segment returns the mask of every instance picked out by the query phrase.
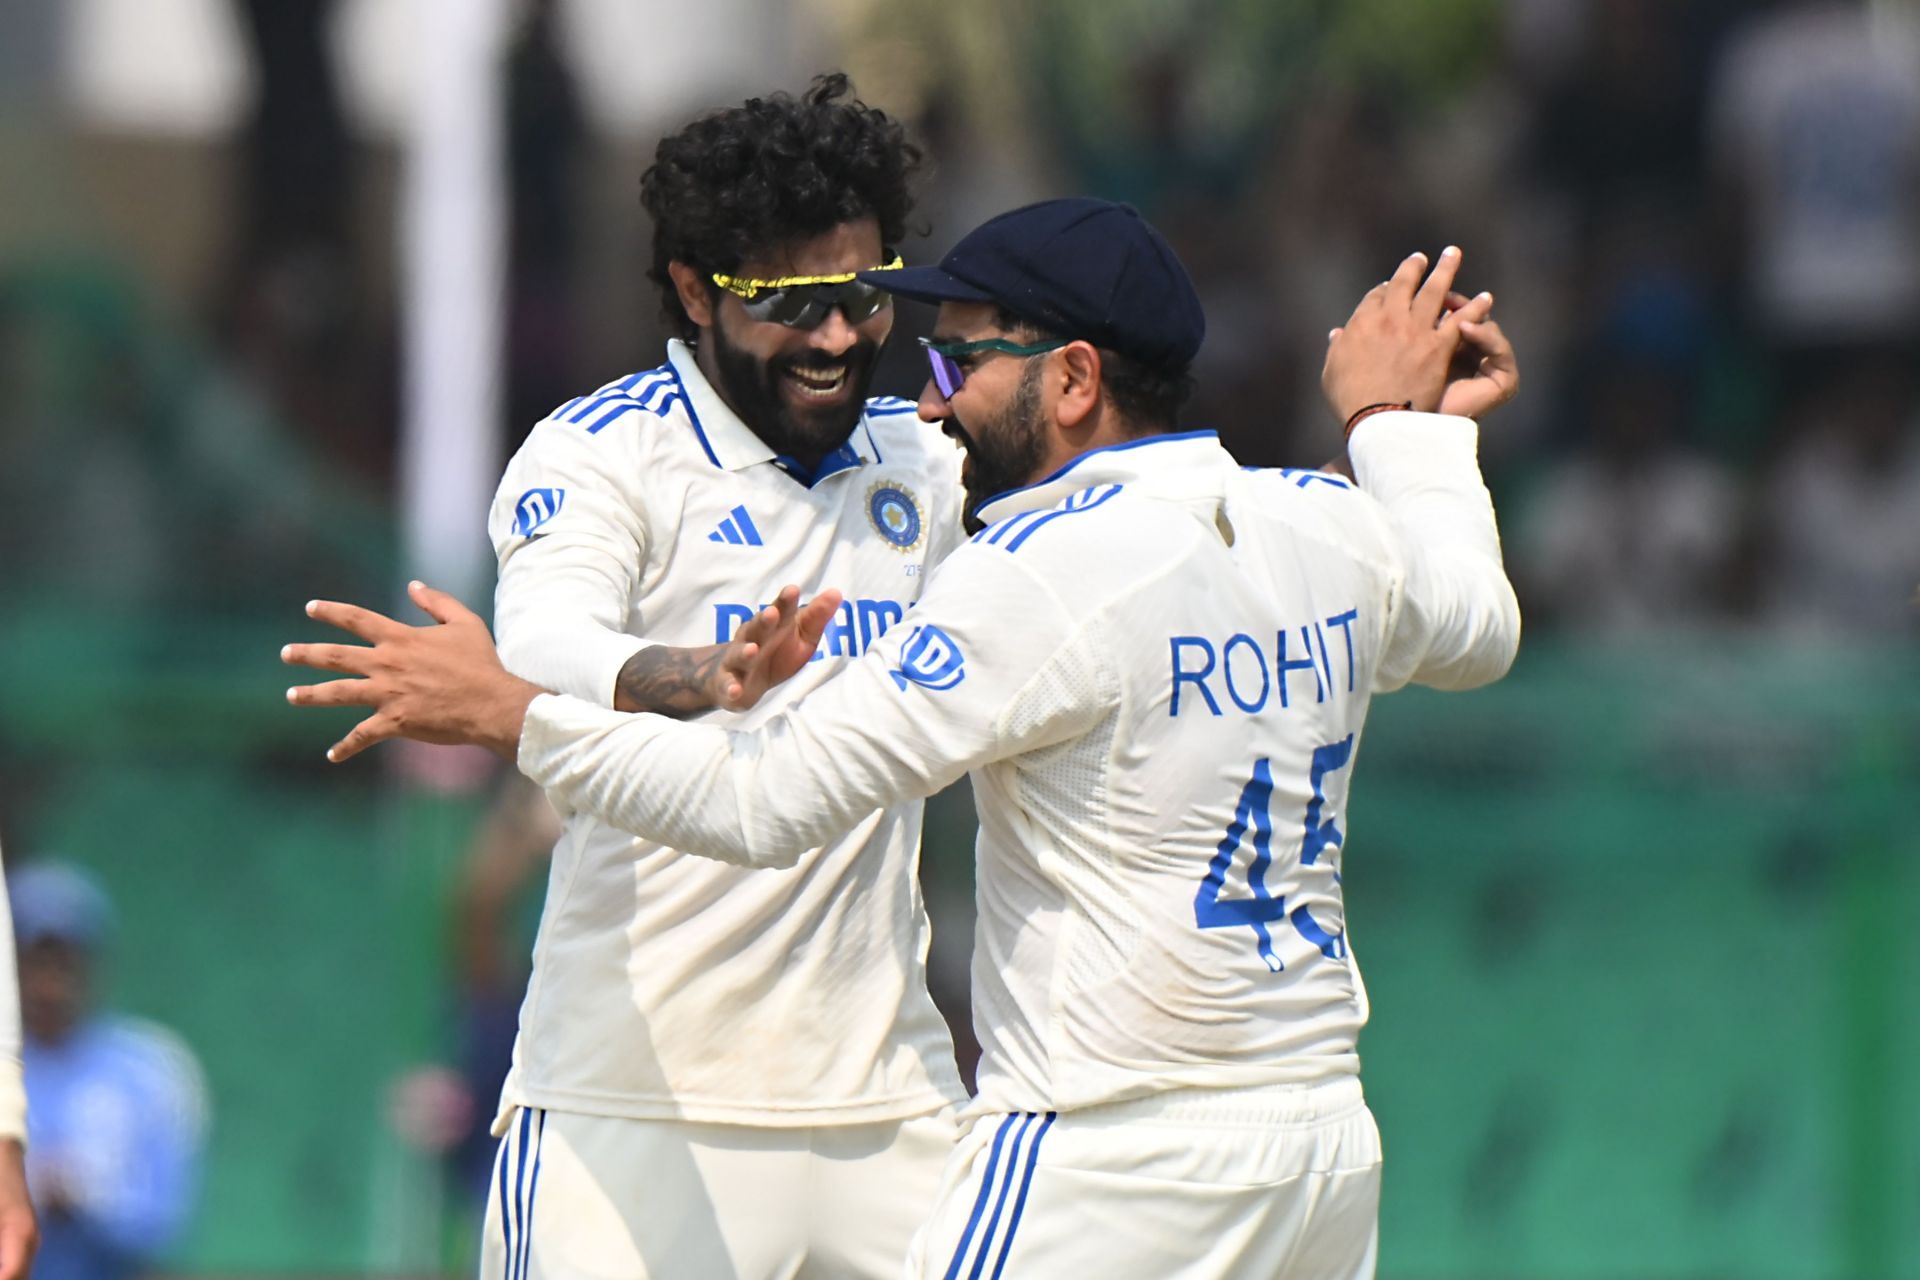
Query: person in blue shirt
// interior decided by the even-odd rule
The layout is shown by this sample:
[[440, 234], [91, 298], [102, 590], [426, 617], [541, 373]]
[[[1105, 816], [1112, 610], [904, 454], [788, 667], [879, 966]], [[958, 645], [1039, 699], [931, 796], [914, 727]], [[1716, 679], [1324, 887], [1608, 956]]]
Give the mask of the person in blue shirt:
[[33, 1273], [37, 1280], [115, 1280], [145, 1271], [179, 1238], [197, 1200], [207, 1117], [206, 1092], [199, 1063], [175, 1033], [151, 1023], [100, 1011], [95, 1004], [94, 967], [113, 924], [112, 908], [102, 889], [85, 872], [59, 861], [39, 860], [19, 868], [7, 880], [18, 950], [25, 1083], [28, 1096], [27, 1179], [42, 1231]]

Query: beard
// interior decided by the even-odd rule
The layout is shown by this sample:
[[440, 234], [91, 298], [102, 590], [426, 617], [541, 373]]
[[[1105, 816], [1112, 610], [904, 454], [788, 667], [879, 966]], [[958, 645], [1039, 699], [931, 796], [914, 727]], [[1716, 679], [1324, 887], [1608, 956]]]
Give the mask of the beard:
[[[775, 452], [814, 465], [848, 438], [863, 412], [877, 362], [878, 343], [863, 339], [838, 357], [813, 354], [762, 359], [732, 344], [719, 324], [709, 331], [719, 377], [716, 389], [741, 420]], [[827, 378], [844, 370], [850, 392], [844, 402], [812, 408], [794, 406], [782, 396], [781, 383], [784, 373], [794, 371]]]
[[995, 496], [1032, 483], [1045, 457], [1045, 442], [1040, 416], [1040, 365], [1029, 362], [1011, 399], [999, 413], [970, 428], [955, 415], [946, 424], [960, 438], [968, 456], [962, 472], [966, 500], [962, 523], [970, 536], [986, 526], [977, 513], [980, 506]]

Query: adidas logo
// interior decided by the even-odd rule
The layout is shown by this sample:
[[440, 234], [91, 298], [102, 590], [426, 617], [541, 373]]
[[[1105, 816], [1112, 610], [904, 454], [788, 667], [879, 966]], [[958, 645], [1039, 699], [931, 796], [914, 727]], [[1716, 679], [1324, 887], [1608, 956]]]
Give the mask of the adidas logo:
[[744, 504], [735, 507], [727, 518], [723, 520], [715, 531], [709, 534], [709, 541], [736, 545], [759, 546], [764, 545], [762, 537], [750, 518]]

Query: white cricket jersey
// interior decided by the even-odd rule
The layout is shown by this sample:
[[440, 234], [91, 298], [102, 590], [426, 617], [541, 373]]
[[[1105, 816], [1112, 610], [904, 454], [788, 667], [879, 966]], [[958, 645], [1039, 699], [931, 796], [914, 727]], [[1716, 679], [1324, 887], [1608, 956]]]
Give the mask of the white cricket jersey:
[[[797, 1126], [921, 1115], [963, 1098], [948, 1031], [925, 989], [928, 924], [915, 876], [923, 809], [917, 797], [868, 807], [785, 860], [785, 869], [754, 870], [685, 855], [573, 812], [557, 845], [502, 1113], [514, 1104], [611, 1116]], [[500, 567], [495, 623], [504, 663], [521, 677], [609, 708], [620, 667], [646, 644], [697, 646], [720, 642], [790, 582], [809, 596], [832, 586], [847, 597], [813, 664], [744, 717], [711, 711], [705, 718], [739, 728], [764, 722], [878, 641], [919, 596], [924, 572], [960, 542], [959, 450], [899, 399], [871, 400], [850, 438], [806, 484], [735, 416], [703, 378], [688, 346], [671, 342], [668, 363], [563, 406], [535, 427], [507, 468], [489, 519]]]
[[1357, 745], [1371, 694], [1412, 681], [1465, 689], [1503, 675], [1517, 647], [1519, 621], [1469, 420], [1390, 412], [1363, 421], [1350, 448], [1366, 491], [1317, 471], [1243, 471], [1208, 433], [1162, 436], [1083, 455], [1052, 478], [989, 503], [990, 526], [942, 564], [914, 612], [836, 679], [752, 733], [607, 713], [575, 701], [541, 696], [528, 711], [519, 764], [563, 803], [720, 859], [775, 866], [876, 805], [929, 794], [971, 769], [980, 818], [974, 1020], [983, 1049], [979, 1110], [1053, 1112], [1190, 1087], [1247, 1087], [1352, 1074], [1368, 1005], [1346, 929], [1340, 882]]
[[16, 953], [9, 896], [0, 884], [0, 1139], [12, 1139], [25, 1143], [27, 1134], [26, 1124], [27, 1102], [24, 1086], [22, 1054], [23, 1043], [18, 989]]

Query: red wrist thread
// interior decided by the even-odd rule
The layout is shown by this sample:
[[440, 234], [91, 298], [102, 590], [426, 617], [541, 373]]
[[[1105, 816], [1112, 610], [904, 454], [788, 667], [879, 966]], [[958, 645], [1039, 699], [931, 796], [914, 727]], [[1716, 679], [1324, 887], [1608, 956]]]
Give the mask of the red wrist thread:
[[1349, 437], [1359, 422], [1376, 413], [1391, 411], [1404, 411], [1412, 409], [1412, 401], [1404, 402], [1385, 402], [1368, 405], [1357, 410], [1347, 419], [1344, 430], [1345, 435]]

